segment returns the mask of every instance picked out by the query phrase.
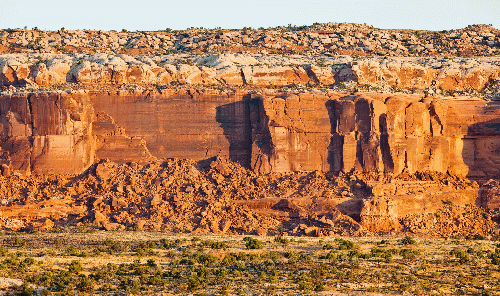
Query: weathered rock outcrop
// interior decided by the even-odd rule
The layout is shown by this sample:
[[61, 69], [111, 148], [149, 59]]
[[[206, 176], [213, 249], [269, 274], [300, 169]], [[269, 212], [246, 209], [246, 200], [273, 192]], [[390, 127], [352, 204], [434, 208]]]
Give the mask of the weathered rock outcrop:
[[0, 55], [0, 86], [55, 87], [61, 84], [69, 84], [65, 87], [83, 88], [81, 86], [119, 87], [127, 84], [164, 86], [172, 84], [179, 84], [212, 86], [285, 87], [320, 85], [345, 89], [368, 88], [377, 90], [433, 93], [478, 91], [482, 93], [486, 92], [493, 96], [497, 96], [500, 89], [500, 59], [496, 58], [482, 59], [463, 59], [451, 60], [435, 58], [362, 58], [318, 56], [314, 57], [300, 56], [291, 57], [238, 54], [202, 55], [187, 56], [183, 55], [155, 56], [148, 58], [138, 58], [121, 54], [120, 55], [101, 54], [73, 56], [65, 55], [45, 55], [44, 57], [28, 55]]
[[180, 53], [269, 52], [281, 54], [305, 53], [314, 55], [322, 53], [335, 54], [397, 56], [499, 56], [498, 46], [500, 42], [500, 31], [488, 25], [474, 25], [461, 29], [446, 31], [433, 31], [386, 29], [378, 29], [365, 24], [337, 23], [316, 23], [310, 26], [295, 26], [253, 29], [245, 28], [243, 30], [194, 28], [183, 30], [119, 32], [114, 31], [74, 30], [43, 31], [36, 29], [14, 29], [0, 30], [0, 52], [13, 53], [17, 52], [42, 54], [47, 53], [94, 53], [98, 52], [115, 53], [124, 53], [136, 55], [149, 54], [160, 55], [173, 52]]

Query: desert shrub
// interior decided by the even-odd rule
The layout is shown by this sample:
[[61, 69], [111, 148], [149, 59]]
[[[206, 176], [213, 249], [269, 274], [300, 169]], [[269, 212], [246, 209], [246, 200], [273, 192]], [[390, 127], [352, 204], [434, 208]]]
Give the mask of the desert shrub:
[[35, 290], [28, 282], [24, 281], [22, 285], [18, 287], [18, 291], [17, 295], [26, 296], [37, 295], [35, 292]]
[[2, 256], [2, 257], [7, 255], [8, 254], [8, 250], [3, 246], [0, 246], [0, 256]]
[[246, 242], [245, 245], [247, 249], [261, 249], [264, 247], [263, 242], [258, 240], [251, 237], [246, 237], [242, 240]]
[[292, 263], [292, 264], [296, 262], [299, 258], [300, 257], [298, 253], [293, 251], [290, 251], [285, 253], [285, 257], [288, 259], [288, 263]]
[[327, 290], [326, 286], [322, 283], [319, 284], [314, 287], [314, 291], [316, 292], [320, 292], [325, 291]]
[[319, 259], [322, 259], [333, 260], [333, 261], [337, 260], [338, 256], [338, 255], [337, 251], [333, 250], [332, 250], [326, 254], [319, 257]]
[[109, 283], [104, 283], [99, 289], [99, 291], [104, 293], [113, 291], [113, 286]]
[[68, 268], [68, 271], [72, 273], [78, 273], [82, 271], [82, 265], [80, 261], [73, 260], [70, 264]]
[[168, 270], [163, 272], [162, 277], [164, 278], [168, 278], [166, 277], [177, 279], [181, 277], [182, 273], [175, 268], [174, 268], [170, 270]]
[[69, 256], [83, 257], [87, 257], [90, 255], [87, 252], [78, 250], [74, 247], [71, 247], [67, 249], [66, 254]]
[[[164, 238], [162, 239], [160, 239], [160, 248], [167, 249], [172, 249], [178, 247], [187, 240], [185, 239], [177, 239], [173, 241], [170, 241]], [[197, 241], [196, 239], [195, 241]]]
[[31, 275], [27, 277], [27, 281], [39, 286], [50, 287], [54, 291], [60, 291], [64, 289], [71, 281], [73, 275], [68, 271], [62, 270], [57, 273], [49, 272], [45, 272], [38, 274]]
[[326, 243], [328, 244], [323, 245], [323, 250], [333, 250], [334, 248], [334, 246], [330, 244]]
[[484, 235], [480, 234], [476, 234], [472, 236], [472, 239], [475, 240], [485, 240], [486, 238]]
[[236, 263], [237, 261], [237, 259], [235, 255], [230, 253], [231, 254], [226, 254], [221, 263], [225, 266], [230, 266]]
[[214, 249], [221, 249], [226, 250], [228, 247], [227, 243], [223, 241], [217, 241], [205, 240], [207, 241], [202, 241], [201, 245], [205, 247], [208, 247]]
[[154, 275], [150, 276], [147, 281], [147, 284], [150, 285], [159, 286], [163, 285], [166, 281], [163, 279], [161, 271], [157, 270]]
[[126, 278], [121, 280], [120, 287], [122, 289], [129, 293], [136, 294], [138, 294], [140, 290], [140, 284], [138, 280], [134, 280], [129, 278]]
[[399, 251], [399, 255], [403, 257], [405, 259], [415, 259], [419, 254], [420, 256], [420, 252], [417, 250], [410, 249], [404, 248]]
[[184, 258], [179, 261], [179, 264], [184, 265], [193, 265], [197, 263], [197, 261], [192, 258]]
[[277, 236], [274, 238], [274, 242], [279, 243], [286, 245], [291, 241], [289, 239], [282, 236]]
[[302, 291], [308, 291], [312, 290], [313, 286], [311, 282], [310, 283], [311, 279], [304, 273], [302, 273], [296, 277], [295, 280], [295, 281], [298, 285], [298, 289]]
[[191, 292], [195, 291], [203, 285], [203, 278], [200, 277], [197, 272], [190, 272], [186, 280], [187, 288], [188, 291]]
[[197, 252], [195, 253], [190, 255], [180, 260], [179, 264], [184, 265], [194, 265], [197, 263], [201, 264], [205, 266], [212, 265], [218, 262], [219, 258], [211, 254], [206, 254], [201, 252]]
[[298, 259], [298, 260], [303, 261], [312, 261], [313, 259], [312, 255], [310, 254], [301, 254]]
[[500, 267], [500, 247], [497, 246], [495, 250], [495, 251], [490, 254], [491, 264], [499, 265]]
[[34, 258], [28, 257], [21, 261], [20, 261], [18, 265], [19, 269], [24, 269], [34, 264], [35, 262]]
[[347, 256], [348, 256], [348, 258], [352, 260], [353, 258], [357, 258], [361, 256], [363, 254], [357, 250], [353, 250], [349, 252]]
[[153, 268], [157, 267], [157, 265], [154, 260], [155, 259], [148, 259], [147, 264], [149, 267], [153, 267]]
[[370, 252], [372, 255], [372, 257], [382, 257], [385, 253], [386, 252], [382, 249], [374, 247], [375, 248], [371, 248]]
[[406, 245], [412, 245], [416, 244], [416, 241], [412, 238], [414, 237], [408, 236], [404, 237], [404, 238], [400, 240], [401, 244]]
[[67, 285], [68, 286], [71, 281], [72, 276], [70, 272], [68, 271], [60, 271], [59, 274], [53, 277], [53, 282], [56, 287], [60, 290], [64, 289]]
[[105, 268], [97, 268], [90, 276], [95, 280], [99, 281], [100, 280], [104, 280], [109, 278], [110, 276], [110, 272]]
[[12, 244], [19, 247], [24, 247], [26, 244], [21, 238], [17, 237], [16, 236], [13, 240]]
[[116, 272], [116, 274], [120, 276], [127, 275], [131, 272], [130, 271], [128, 267], [127, 268], [126, 264], [120, 264], [117, 269]]
[[79, 291], [84, 292], [91, 292], [93, 289], [93, 284], [91, 279], [85, 275], [79, 275], [77, 285], [76, 283], [76, 287]]
[[102, 253], [107, 251], [107, 248], [104, 246], [97, 246], [93, 251], [94, 254], [98, 256]]
[[52, 280], [53, 274], [50, 272], [44, 272], [40, 274], [36, 274], [29, 276], [28, 276], [27, 280], [32, 283], [36, 284], [36, 285], [48, 287], [52, 285]]
[[451, 251], [450, 250], [450, 255], [454, 255], [455, 257], [459, 259], [459, 263], [463, 264], [469, 262], [469, 255], [465, 250], [458, 248], [456, 248]]
[[211, 254], [203, 254], [198, 257], [197, 261], [201, 264], [205, 266], [212, 265], [218, 262], [219, 260], [219, 258]]
[[134, 251], [136, 256], [142, 257], [144, 256], [155, 255], [155, 253], [152, 249], [156, 247], [156, 244], [153, 242], [141, 242], [137, 247], [133, 248], [133, 252]]
[[336, 241], [339, 245], [339, 250], [351, 250], [357, 248], [357, 247], [354, 242], [348, 240], [340, 239], [336, 239]]
[[123, 252], [130, 248], [130, 245], [128, 244], [121, 243], [119, 242], [115, 242], [117, 243], [113, 243], [108, 249], [108, 253], [112, 255], [118, 253]]
[[269, 281], [272, 283], [276, 283], [278, 279], [279, 273], [274, 267], [271, 271], [271, 276], [270, 274]]
[[384, 260], [384, 262], [388, 263], [392, 262], [392, 253], [385, 253], [382, 257]]
[[282, 255], [278, 252], [274, 251], [271, 251], [267, 254], [268, 256], [271, 260], [276, 261], [280, 259], [281, 259]]
[[217, 282], [221, 282], [227, 278], [228, 274], [228, 270], [226, 268], [220, 267], [222, 268], [219, 268], [214, 271], [215, 277], [215, 279]]

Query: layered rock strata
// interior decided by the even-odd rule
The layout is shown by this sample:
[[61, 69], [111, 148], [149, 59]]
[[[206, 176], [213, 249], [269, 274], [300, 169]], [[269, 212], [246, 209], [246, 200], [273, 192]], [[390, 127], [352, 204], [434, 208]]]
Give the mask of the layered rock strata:
[[478, 178], [492, 178], [500, 176], [500, 140], [499, 128], [500, 109], [497, 103], [472, 99], [436, 99], [413, 96], [362, 93], [294, 94], [250, 94], [242, 92], [220, 93], [216, 91], [194, 92], [166, 90], [159, 92], [133, 93], [123, 92], [58, 92], [13, 94], [0, 97], [0, 118], [3, 126], [1, 138], [2, 163], [16, 172], [43, 174], [75, 174], [81, 172], [96, 160], [106, 158], [121, 163], [133, 161], [140, 162], [173, 157], [199, 160], [221, 154], [244, 166], [259, 172], [327, 171], [340, 172], [356, 171], [381, 174], [395, 174], [431, 171]]
[[92, 55], [0, 55], [0, 86], [12, 86], [36, 88], [45, 87], [54, 88], [59, 86], [86, 88], [90, 86], [111, 87], [122, 87], [128, 85], [153, 85], [157, 87], [183, 84], [196, 86], [253, 87], [284, 87], [317, 86], [349, 89], [360, 88], [391, 92], [395, 91], [437, 93], [469, 92], [474, 91], [498, 96], [500, 85], [500, 60], [496, 58], [470, 59], [414, 58], [386, 58], [376, 57], [364, 58], [317, 56], [311, 57], [298, 55], [290, 57], [270, 55], [227, 54], [209, 55], [169, 55], [145, 57], [134, 57], [121, 54], [111, 55], [101, 53]]

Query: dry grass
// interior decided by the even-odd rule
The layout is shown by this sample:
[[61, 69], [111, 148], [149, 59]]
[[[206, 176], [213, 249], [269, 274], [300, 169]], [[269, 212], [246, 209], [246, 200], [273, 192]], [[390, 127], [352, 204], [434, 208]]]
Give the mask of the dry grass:
[[[404, 239], [400, 237], [326, 238], [296, 237], [253, 237], [263, 244], [248, 245], [262, 248], [248, 249], [243, 236], [191, 235], [136, 231], [110, 232], [93, 231], [86, 233], [63, 233], [13, 234], [0, 236], [3, 247], [0, 251], [0, 278], [19, 278], [38, 286], [41, 293], [59, 295], [121, 295], [125, 293], [141, 295], [175, 295], [182, 294], [205, 295], [265, 295], [269, 294], [300, 295], [361, 292], [361, 295], [378, 294], [440, 295], [500, 295], [499, 266], [493, 258], [500, 255], [500, 245], [493, 241], [483, 240]], [[10, 293], [30, 292], [29, 285], [20, 288], [12, 287], [2, 289]]]

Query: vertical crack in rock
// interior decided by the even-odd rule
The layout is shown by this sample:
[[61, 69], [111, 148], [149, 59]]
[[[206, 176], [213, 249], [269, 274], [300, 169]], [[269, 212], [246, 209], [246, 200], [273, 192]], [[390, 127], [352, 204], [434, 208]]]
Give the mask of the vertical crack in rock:
[[29, 136], [34, 136], [36, 132], [35, 131], [35, 127], [33, 124], [33, 110], [31, 98], [32, 98], [32, 94], [28, 94], [27, 97], [27, 101], [26, 99], [28, 109], [29, 121], [31, 125], [31, 135]]
[[248, 83], [246, 79], [245, 74], [243, 70], [243, 69], [244, 68], [240, 69], [240, 73], [243, 83], [243, 85], [248, 85]]

